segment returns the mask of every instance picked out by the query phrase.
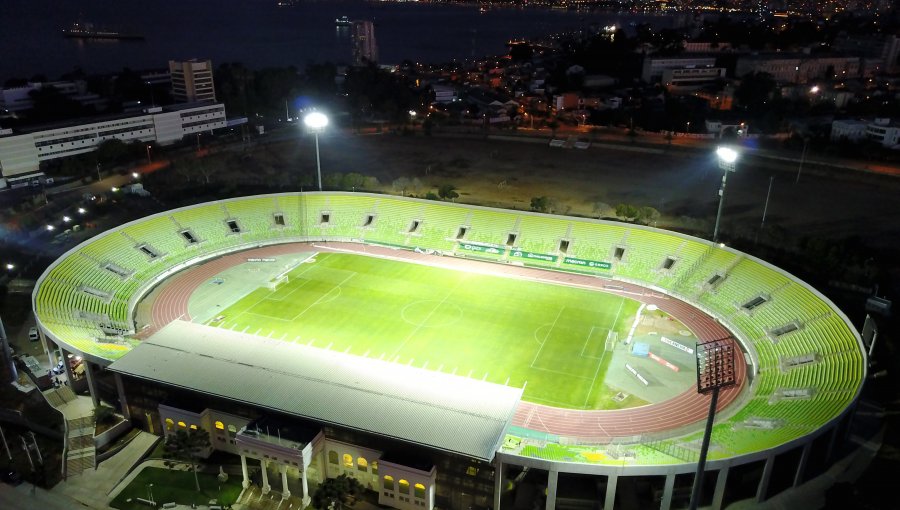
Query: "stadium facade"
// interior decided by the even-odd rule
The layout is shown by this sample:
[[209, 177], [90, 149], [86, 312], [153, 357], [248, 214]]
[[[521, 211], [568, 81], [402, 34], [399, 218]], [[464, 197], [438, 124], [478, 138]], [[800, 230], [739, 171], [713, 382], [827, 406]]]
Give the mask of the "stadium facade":
[[[260, 486], [309, 497], [309, 483], [347, 473], [379, 493], [379, 503], [396, 508], [496, 508], [542, 501], [546, 508], [680, 507], [692, 484], [703, 420], [647, 433], [639, 424], [616, 434], [603, 432], [605, 410], [586, 414], [523, 402], [520, 389], [257, 337], [174, 320], [165, 324], [139, 323], [136, 305], [160, 283], [183, 270], [240, 252], [305, 243], [338, 243], [365, 251], [472, 259], [489, 271], [492, 263], [555, 274], [593, 277], [608, 290], [639, 285], [649, 295], [687, 304], [725, 328], [740, 347], [747, 377], [719, 413], [713, 434], [702, 504], [718, 508], [748, 496], [761, 501], [824, 472], [847, 434], [866, 373], [866, 349], [849, 319], [830, 301], [806, 283], [759, 259], [708, 241], [658, 229], [618, 223], [360, 193], [294, 193], [229, 199], [160, 213], [105, 232], [68, 251], [41, 275], [33, 295], [34, 310], [48, 353], [79, 354], [86, 362], [86, 385], [92, 396], [115, 404], [135, 425], [160, 435], [185, 427], [206, 430], [214, 448], [241, 455], [245, 486], [252, 466], [259, 466]], [[568, 423], [588, 416], [590, 428], [573, 430]]]

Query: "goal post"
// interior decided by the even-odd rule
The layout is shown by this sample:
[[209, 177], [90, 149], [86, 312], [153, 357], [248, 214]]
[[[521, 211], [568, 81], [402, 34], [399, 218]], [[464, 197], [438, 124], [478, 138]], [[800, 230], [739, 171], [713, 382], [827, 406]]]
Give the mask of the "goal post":
[[287, 273], [277, 276], [269, 281], [266, 286], [269, 290], [274, 292], [289, 282], [289, 277]]

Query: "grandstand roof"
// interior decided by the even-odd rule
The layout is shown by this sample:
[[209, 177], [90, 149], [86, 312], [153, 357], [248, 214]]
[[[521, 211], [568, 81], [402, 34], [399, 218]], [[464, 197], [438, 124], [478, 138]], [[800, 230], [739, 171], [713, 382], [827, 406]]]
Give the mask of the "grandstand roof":
[[522, 393], [519, 389], [352, 355], [180, 321], [174, 321], [110, 366], [111, 371], [247, 403], [301, 417], [373, 433], [485, 460], [491, 460], [500, 443]]

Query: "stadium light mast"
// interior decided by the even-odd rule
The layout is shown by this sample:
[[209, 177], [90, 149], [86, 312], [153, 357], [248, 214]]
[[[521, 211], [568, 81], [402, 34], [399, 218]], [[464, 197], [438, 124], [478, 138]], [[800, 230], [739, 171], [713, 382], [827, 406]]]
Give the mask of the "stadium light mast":
[[735, 172], [735, 163], [738, 157], [738, 153], [733, 149], [726, 147], [720, 147], [715, 151], [719, 162], [719, 166], [723, 171], [721, 186], [719, 192], [719, 203], [713, 235], [713, 242], [718, 242], [718, 236], [720, 221], [724, 205], [724, 197], [725, 193], [727, 176], [729, 172]]
[[735, 344], [730, 336], [722, 339], [713, 340], [698, 344], [696, 352], [697, 368], [697, 387], [698, 393], [703, 394], [711, 393], [710, 405], [690, 501], [690, 510], [697, 510], [700, 501], [706, 462], [720, 389], [734, 385], [736, 381], [735, 376], [734, 353]]
[[304, 123], [314, 134], [315, 139], [318, 185], [319, 192], [323, 190], [322, 181], [319, 150], [318, 135], [328, 124], [328, 117], [320, 112], [313, 111], [307, 114], [304, 118]]

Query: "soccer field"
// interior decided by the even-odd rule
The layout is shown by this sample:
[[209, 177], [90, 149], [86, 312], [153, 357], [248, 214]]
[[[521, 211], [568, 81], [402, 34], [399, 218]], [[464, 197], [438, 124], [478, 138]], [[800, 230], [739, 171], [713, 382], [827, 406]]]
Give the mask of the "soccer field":
[[525, 388], [524, 400], [575, 409], [598, 409], [606, 368], [613, 353], [606, 350], [610, 331], [622, 338], [630, 327], [639, 304], [633, 300], [591, 290], [348, 254], [320, 253], [289, 272], [289, 281], [273, 291], [262, 285], [223, 311], [210, 325], [433, 370]]

